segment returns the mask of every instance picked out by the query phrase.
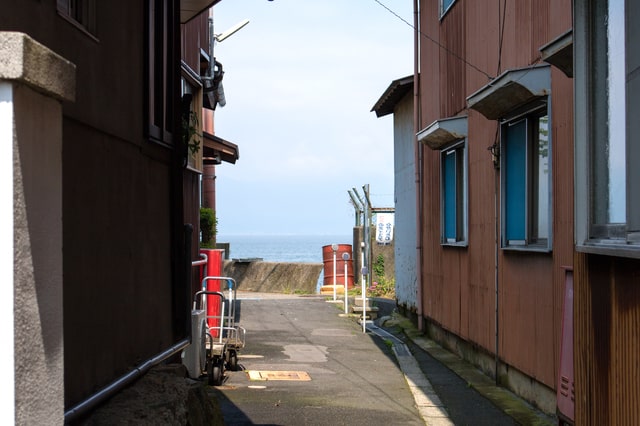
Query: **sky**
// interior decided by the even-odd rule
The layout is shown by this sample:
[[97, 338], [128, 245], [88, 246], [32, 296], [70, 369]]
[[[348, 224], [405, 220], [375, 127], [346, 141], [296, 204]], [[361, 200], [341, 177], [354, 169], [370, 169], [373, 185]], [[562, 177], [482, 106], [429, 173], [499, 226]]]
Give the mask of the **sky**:
[[[251, 22], [237, 32], [214, 46], [214, 57], [223, 65], [226, 105], [215, 110], [215, 135], [239, 146], [239, 159], [235, 164], [223, 163], [216, 167], [216, 211], [219, 235], [350, 235], [355, 222], [355, 209], [350, 203], [348, 191], [354, 188], [363, 196], [363, 186], [368, 184], [373, 207], [393, 207], [393, 115], [377, 118], [371, 108], [394, 80], [413, 74], [413, 29], [375, 0], [223, 0], [214, 7], [214, 34], [220, 34], [247, 18]], [[378, 0], [408, 23], [413, 23], [412, 2], [408, 0]]]

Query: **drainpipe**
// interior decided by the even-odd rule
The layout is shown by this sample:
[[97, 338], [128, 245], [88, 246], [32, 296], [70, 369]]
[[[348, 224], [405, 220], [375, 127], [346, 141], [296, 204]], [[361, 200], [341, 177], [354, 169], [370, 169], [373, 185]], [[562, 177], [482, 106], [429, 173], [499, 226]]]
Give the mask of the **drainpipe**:
[[495, 381], [496, 385], [499, 385], [499, 376], [498, 372], [499, 366], [499, 262], [499, 240], [500, 236], [499, 229], [498, 215], [499, 209], [499, 169], [495, 169], [495, 162], [494, 164], [495, 173], [494, 194], [495, 238], [495, 308]]
[[420, 32], [419, 7], [419, 0], [414, 0], [414, 80], [413, 84], [414, 90], [414, 151], [415, 173], [416, 197], [416, 234], [417, 238], [416, 251], [416, 275], [417, 279], [416, 306], [418, 324], [418, 330], [423, 332], [423, 316], [422, 287], [423, 283], [422, 270], [422, 234], [422, 217], [423, 213], [422, 208], [422, 166], [423, 148], [417, 139], [417, 135], [421, 127], [421, 122], [419, 64], [420, 57], [419, 50], [419, 36]]
[[72, 422], [92, 410], [105, 401], [116, 394], [148, 372], [153, 367], [170, 358], [178, 353], [188, 345], [190, 344], [190, 337], [177, 343], [161, 353], [146, 361], [128, 373], [122, 376], [84, 401], [73, 407], [64, 413], [65, 420], [65, 424]]
[[[185, 308], [184, 326], [189, 335], [176, 343], [138, 365], [128, 372], [68, 410], [64, 412], [65, 424], [69, 424], [88, 413], [149, 372], [153, 367], [162, 363], [177, 355], [191, 343], [191, 313], [189, 304], [178, 303]], [[173, 296], [180, 303], [180, 292], [185, 299], [190, 302], [192, 293], [190, 288], [192, 262], [190, 256], [190, 251], [192, 236], [192, 226], [188, 224], [183, 227], [183, 248], [182, 259], [184, 263], [178, 273], [181, 273], [179, 287]], [[183, 312], [177, 312], [176, 318], [180, 317]]]

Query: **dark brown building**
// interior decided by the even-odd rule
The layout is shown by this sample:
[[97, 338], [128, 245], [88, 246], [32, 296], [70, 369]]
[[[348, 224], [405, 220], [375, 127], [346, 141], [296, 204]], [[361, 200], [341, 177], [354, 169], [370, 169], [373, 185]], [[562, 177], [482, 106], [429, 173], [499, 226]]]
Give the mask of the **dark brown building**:
[[107, 2], [61, 0], [19, 3], [0, 0], [0, 83], [12, 109], [1, 113], [2, 119], [13, 117], [14, 158], [23, 158], [13, 164], [13, 198], [26, 200], [14, 206], [14, 275], [6, 280], [14, 283], [14, 309], [5, 310], [15, 324], [14, 342], [15, 381], [4, 381], [15, 398], [15, 412], [3, 410], [17, 424], [59, 424], [78, 417], [154, 365], [177, 357], [190, 338], [191, 265], [197, 246], [197, 233], [188, 232], [191, 225], [197, 230], [202, 152], [193, 156], [181, 131], [186, 111], [193, 111], [198, 118], [192, 133], [201, 138], [203, 101], [201, 65], [206, 69], [208, 37], [192, 49], [186, 36], [192, 26], [203, 34], [211, 0], [150, 0], [134, 3], [123, 1]]

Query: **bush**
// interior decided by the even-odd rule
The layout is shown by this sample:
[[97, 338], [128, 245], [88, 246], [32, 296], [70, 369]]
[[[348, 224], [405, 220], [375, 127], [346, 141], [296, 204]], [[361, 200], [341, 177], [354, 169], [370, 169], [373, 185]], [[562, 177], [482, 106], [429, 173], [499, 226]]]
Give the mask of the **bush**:
[[375, 262], [373, 266], [373, 271], [376, 277], [380, 278], [385, 276], [384, 256], [380, 253], [377, 257]]
[[201, 207], [200, 212], [200, 227], [201, 235], [200, 248], [214, 248], [215, 244], [215, 236], [217, 233], [217, 224], [218, 222], [214, 211], [210, 208]]
[[388, 279], [383, 276], [379, 276], [377, 280], [378, 281], [374, 281], [367, 291], [373, 297], [381, 297], [395, 299], [395, 278]]

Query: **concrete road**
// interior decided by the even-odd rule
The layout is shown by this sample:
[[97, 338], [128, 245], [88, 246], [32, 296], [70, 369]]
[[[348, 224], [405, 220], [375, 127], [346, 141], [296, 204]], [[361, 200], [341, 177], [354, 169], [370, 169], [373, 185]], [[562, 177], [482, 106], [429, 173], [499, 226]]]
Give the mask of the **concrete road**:
[[[247, 330], [246, 345], [239, 353], [240, 372], [225, 370], [225, 380], [222, 386], [210, 388], [211, 394], [218, 398], [226, 425], [425, 425], [424, 421], [416, 407], [412, 394], [389, 343], [372, 333], [362, 333], [362, 327], [353, 319], [340, 316], [343, 308], [325, 301], [325, 297], [273, 295], [254, 293], [238, 293], [238, 323]], [[259, 379], [266, 377], [270, 380], [251, 380], [250, 374]]]

